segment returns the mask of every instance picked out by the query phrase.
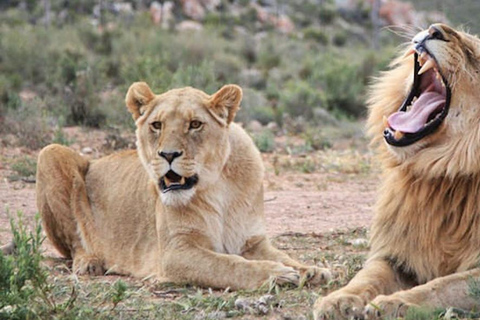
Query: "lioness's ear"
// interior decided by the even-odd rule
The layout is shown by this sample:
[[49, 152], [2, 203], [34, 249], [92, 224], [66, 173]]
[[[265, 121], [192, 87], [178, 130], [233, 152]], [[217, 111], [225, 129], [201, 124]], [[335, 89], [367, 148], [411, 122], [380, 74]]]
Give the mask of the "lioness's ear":
[[125, 99], [127, 107], [133, 118], [135, 120], [142, 115], [145, 111], [145, 106], [149, 103], [155, 98], [155, 94], [151, 90], [149, 86], [144, 82], [134, 82], [130, 87], [128, 91]]
[[210, 103], [210, 109], [214, 117], [221, 122], [228, 124], [231, 123], [240, 107], [240, 103], [242, 99], [242, 90], [239, 86], [235, 85], [224, 85], [221, 89], [211, 96]]

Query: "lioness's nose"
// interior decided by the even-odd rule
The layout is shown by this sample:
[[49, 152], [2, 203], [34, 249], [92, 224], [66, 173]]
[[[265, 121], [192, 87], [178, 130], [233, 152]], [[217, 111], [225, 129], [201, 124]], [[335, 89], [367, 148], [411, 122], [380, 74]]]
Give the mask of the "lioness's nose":
[[169, 164], [171, 164], [175, 158], [179, 157], [184, 153], [182, 152], [175, 151], [171, 152], [166, 152], [160, 151], [158, 152], [159, 156], [160, 156], [166, 159]]

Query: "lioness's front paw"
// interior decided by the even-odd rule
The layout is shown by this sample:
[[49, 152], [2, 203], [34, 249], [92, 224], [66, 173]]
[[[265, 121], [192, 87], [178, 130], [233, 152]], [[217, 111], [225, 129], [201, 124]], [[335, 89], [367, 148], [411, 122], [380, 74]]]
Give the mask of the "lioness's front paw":
[[275, 266], [270, 274], [270, 276], [274, 278], [275, 282], [279, 284], [283, 284], [290, 283], [298, 286], [300, 281], [300, 273], [296, 270], [290, 267], [284, 265], [280, 263], [275, 263]]
[[332, 273], [328, 269], [316, 267], [317, 266], [313, 266], [304, 269], [300, 271], [302, 282], [316, 285], [317, 284], [324, 284], [331, 280], [332, 276]]
[[364, 307], [366, 302], [359, 296], [338, 291], [324, 297], [322, 297], [317, 300], [314, 307], [314, 317], [316, 320], [337, 319], [361, 318]]
[[105, 274], [105, 271], [103, 259], [101, 259], [95, 256], [86, 254], [82, 255], [75, 256], [73, 260], [73, 264], [72, 268], [74, 273], [81, 275], [87, 274], [89, 275], [93, 275], [97, 276]]
[[404, 299], [398, 294], [393, 294], [388, 296], [382, 295], [378, 296], [366, 306], [364, 312], [366, 319], [370, 320], [373, 319], [378, 319], [393, 318], [404, 317], [409, 307], [414, 306], [414, 304], [408, 302]]

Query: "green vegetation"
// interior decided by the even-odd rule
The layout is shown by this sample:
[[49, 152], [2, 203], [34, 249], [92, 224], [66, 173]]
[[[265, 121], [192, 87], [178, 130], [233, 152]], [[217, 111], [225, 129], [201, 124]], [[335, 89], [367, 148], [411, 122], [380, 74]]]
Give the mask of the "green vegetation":
[[[132, 127], [131, 118], [124, 108], [124, 96], [130, 84], [136, 81], [147, 81], [156, 92], [163, 92], [171, 88], [190, 85], [212, 94], [226, 83], [239, 83], [245, 90], [245, 104], [237, 116], [244, 124], [254, 119], [264, 124], [275, 120], [281, 126], [284, 114], [307, 117], [309, 124], [317, 125], [313, 110], [320, 107], [331, 112], [336, 118], [351, 119], [365, 115], [364, 93], [370, 77], [389, 60], [394, 50], [371, 51], [369, 44], [349, 38], [349, 32], [338, 26], [335, 8], [328, 2], [311, 12], [317, 18], [307, 21], [301, 38], [295, 34], [283, 35], [268, 27], [254, 28], [256, 15], [247, 10], [241, 12], [240, 19], [225, 10], [210, 14], [206, 17], [203, 31], [183, 32], [153, 27], [147, 12], [133, 11], [129, 17], [106, 15], [108, 26], [100, 28], [91, 24], [86, 13], [95, 2], [74, 5], [79, 10], [75, 15], [70, 7], [69, 19], [47, 27], [28, 23], [41, 18], [41, 9], [32, 4], [26, 12], [14, 7], [0, 12], [0, 132], [15, 134], [17, 144], [37, 149], [53, 141], [67, 143], [59, 130], [62, 126], [78, 125], [101, 128]], [[319, 16], [323, 25], [310, 26]], [[245, 32], [236, 32], [235, 26], [246, 28]], [[266, 32], [264, 36], [259, 36], [258, 31]]]

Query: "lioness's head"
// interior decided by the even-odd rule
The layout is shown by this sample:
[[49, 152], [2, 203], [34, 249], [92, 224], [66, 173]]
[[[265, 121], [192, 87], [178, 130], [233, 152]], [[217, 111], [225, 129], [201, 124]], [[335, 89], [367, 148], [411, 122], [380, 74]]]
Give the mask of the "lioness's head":
[[175, 89], [159, 95], [154, 94], [146, 83], [138, 82], [131, 85], [126, 96], [126, 104], [136, 123], [137, 128], [136, 132], [138, 153], [144, 166], [159, 189], [163, 203], [167, 205], [184, 205], [188, 203], [195, 193], [207, 188], [218, 180], [230, 153], [230, 147], [228, 135], [228, 128], [238, 109], [242, 98], [242, 91], [237, 85], [227, 85], [211, 96], [199, 90], [188, 87], [180, 89]]
[[389, 164], [395, 166], [401, 165], [430, 176], [454, 175], [459, 173], [468, 174], [480, 170], [480, 163], [478, 156], [480, 149], [480, 40], [476, 37], [453, 29], [443, 24], [434, 24], [414, 37], [407, 51], [392, 64], [392, 69], [381, 76], [373, 87], [369, 100], [370, 110], [368, 125], [375, 143], [383, 139], [388, 151]]

